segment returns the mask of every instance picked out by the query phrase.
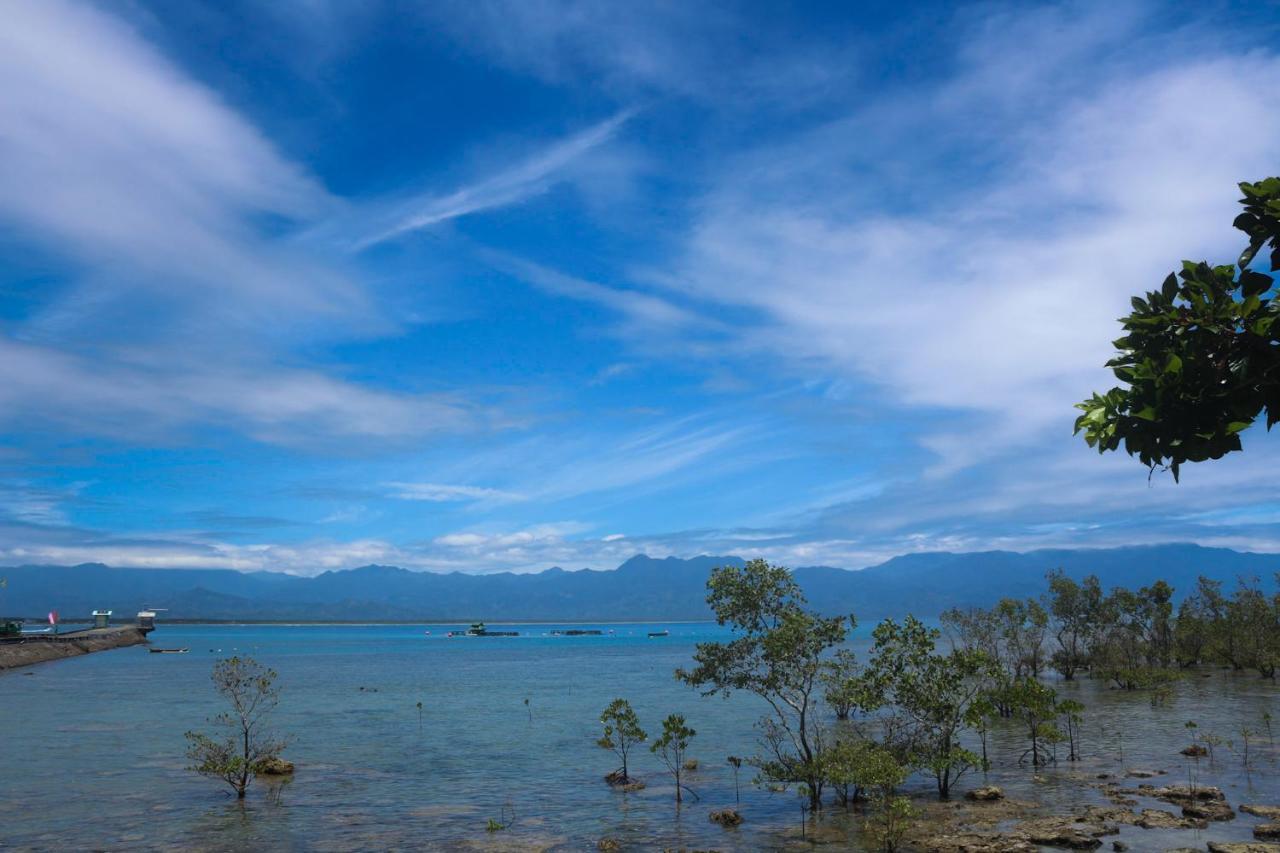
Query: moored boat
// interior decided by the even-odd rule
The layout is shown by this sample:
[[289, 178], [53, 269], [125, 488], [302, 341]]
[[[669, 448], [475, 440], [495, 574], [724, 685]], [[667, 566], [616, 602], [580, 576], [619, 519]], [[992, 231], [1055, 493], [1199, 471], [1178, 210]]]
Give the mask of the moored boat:
[[454, 631], [448, 632], [446, 636], [451, 637], [457, 637], [461, 636], [472, 637], [508, 637], [519, 636], [519, 633], [514, 631], [494, 631], [488, 630], [483, 622], [478, 622], [473, 624], [464, 632], [458, 632]]

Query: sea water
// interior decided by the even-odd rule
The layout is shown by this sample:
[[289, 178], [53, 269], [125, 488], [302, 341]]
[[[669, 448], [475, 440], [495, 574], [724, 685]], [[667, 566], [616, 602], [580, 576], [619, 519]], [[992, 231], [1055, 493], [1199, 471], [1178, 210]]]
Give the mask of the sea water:
[[[729, 756], [749, 756], [758, 750], [755, 722], [768, 708], [748, 695], [703, 697], [674, 678], [676, 668], [690, 665], [695, 643], [728, 637], [717, 624], [490, 625], [521, 633], [513, 638], [448, 638], [467, 626], [252, 626], [164, 625], [151, 636], [154, 647], [187, 647], [189, 654], [160, 655], [135, 646], [0, 674], [0, 849], [202, 849], [217, 850], [514, 849], [589, 850], [609, 836], [634, 849], [672, 848], [734, 850], [805, 848], [816, 838], [860, 850], [860, 815], [832, 807], [817, 817], [805, 815], [796, 792], [772, 792], [752, 784], [754, 770], [742, 766], [737, 796]], [[993, 772], [966, 776], [960, 789], [987, 782], [1003, 785], [1011, 797], [1041, 803], [1047, 815], [1104, 800], [1082, 780], [1126, 767], [1167, 771], [1157, 784], [1216, 784], [1224, 788], [1230, 802], [1280, 802], [1275, 749], [1269, 749], [1262, 713], [1280, 714], [1275, 685], [1248, 674], [1212, 672], [1187, 678], [1169, 702], [1153, 708], [1145, 695], [1112, 691], [1096, 681], [1054, 682], [1062, 696], [1086, 703], [1082, 761], [1034, 771], [1016, 762], [1026, 745], [1013, 722], [992, 732]], [[224, 708], [209, 679], [214, 661], [234, 654], [251, 656], [279, 672], [280, 703], [272, 721], [298, 771], [288, 782], [257, 781], [242, 807], [220, 783], [186, 770], [184, 731], [210, 728], [206, 719]], [[630, 767], [648, 786], [631, 794], [609, 789], [602, 777], [618, 765], [611, 752], [598, 747], [600, 711], [616, 697], [629, 698], [651, 736], [661, 731], [661, 718], [679, 712], [697, 732], [689, 752], [700, 764], [685, 780], [700, 798], [676, 806], [672, 781], [657, 757], [641, 746]], [[1243, 816], [1201, 832], [1156, 832], [1126, 826], [1121, 834], [1136, 850], [1202, 844], [1209, 839], [1248, 839], [1256, 818]], [[1234, 743], [1193, 765], [1177, 753], [1192, 740], [1185, 722]], [[710, 811], [737, 806], [746, 821], [731, 830], [708, 821]], [[1243, 768], [1241, 728], [1254, 729], [1252, 767]], [[603, 636], [552, 636], [567, 627], [602, 630]], [[929, 779], [914, 779], [907, 787], [927, 797]], [[506, 828], [488, 832], [490, 819]]]

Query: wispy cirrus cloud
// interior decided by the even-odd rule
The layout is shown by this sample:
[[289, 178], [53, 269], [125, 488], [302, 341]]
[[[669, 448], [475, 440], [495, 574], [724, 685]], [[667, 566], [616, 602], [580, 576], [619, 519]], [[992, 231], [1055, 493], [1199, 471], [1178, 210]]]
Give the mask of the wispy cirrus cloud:
[[[356, 232], [350, 243], [352, 250], [358, 251], [421, 229], [484, 211], [516, 205], [547, 192], [553, 185], [572, 176], [571, 169], [587, 155], [612, 139], [633, 113], [624, 111], [564, 139], [553, 142], [512, 166], [503, 168], [470, 184], [443, 194], [428, 193], [403, 200], [363, 205], [352, 220], [340, 220], [340, 231]], [[329, 225], [322, 230], [332, 233], [335, 226]]]
[[446, 484], [426, 482], [388, 482], [383, 485], [389, 490], [389, 495], [400, 500], [434, 502], [477, 501], [515, 501], [524, 499], [518, 494], [497, 489], [464, 485]]
[[88, 287], [110, 288], [112, 298], [124, 298], [144, 288], [147, 299], [197, 301], [214, 316], [221, 300], [235, 299], [240, 318], [265, 310], [354, 315], [367, 308], [361, 290], [346, 275], [263, 237], [250, 224], [252, 217], [271, 216], [294, 222], [310, 220], [337, 206], [327, 191], [210, 91], [189, 79], [127, 25], [90, 5], [53, 0], [9, 9], [0, 42], [0, 111], [6, 131], [0, 139], [0, 215], [25, 234], [95, 270]]
[[508, 426], [518, 421], [497, 411], [493, 401], [468, 402], [469, 391], [428, 393], [373, 384], [300, 353], [337, 342], [398, 334], [404, 323], [382, 304], [331, 231], [328, 244], [304, 236], [338, 224], [370, 243], [448, 219], [510, 205], [543, 192], [581, 157], [607, 143], [629, 116], [625, 111], [462, 188], [393, 205], [337, 197], [213, 91], [196, 81], [124, 21], [91, 4], [52, 0], [8, 10], [0, 46], [0, 218], [19, 238], [50, 253], [63, 279], [16, 320], [0, 326], [0, 418], [69, 426], [91, 434], [156, 438], [166, 431], [215, 426], [275, 444], [307, 445], [358, 435], [391, 442], [478, 426]]

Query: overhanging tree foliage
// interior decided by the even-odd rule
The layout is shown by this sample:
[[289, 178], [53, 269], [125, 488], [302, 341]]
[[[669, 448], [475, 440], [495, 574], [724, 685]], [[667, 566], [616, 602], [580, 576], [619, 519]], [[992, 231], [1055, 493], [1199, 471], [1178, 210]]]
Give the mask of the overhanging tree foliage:
[[[1127, 387], [1116, 387], [1076, 405], [1084, 412], [1076, 419], [1075, 430], [1102, 453], [1122, 448], [1150, 468], [1167, 467], [1177, 480], [1182, 463], [1216, 459], [1241, 448], [1239, 433], [1265, 414], [1268, 429], [1280, 419], [1280, 302], [1274, 298], [1275, 273], [1280, 267], [1280, 176], [1241, 185], [1243, 211], [1233, 223], [1249, 240], [1236, 265], [1212, 266], [1185, 260], [1181, 273], [1168, 275], [1160, 289], [1132, 299], [1133, 312], [1121, 320], [1125, 335], [1114, 342], [1119, 354], [1106, 364]], [[1269, 259], [1259, 260], [1264, 247], [1270, 247]]]

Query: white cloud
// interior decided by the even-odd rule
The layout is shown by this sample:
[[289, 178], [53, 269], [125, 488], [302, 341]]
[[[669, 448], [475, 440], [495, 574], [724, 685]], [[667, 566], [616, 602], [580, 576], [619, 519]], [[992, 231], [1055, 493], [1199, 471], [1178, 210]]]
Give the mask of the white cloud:
[[[929, 441], [954, 462], [943, 473], [979, 461], [993, 449], [1069, 432], [1073, 403], [1110, 378], [1102, 368], [1131, 294], [1154, 286], [1185, 257], [1235, 258], [1241, 242], [1229, 225], [1235, 214], [1236, 181], [1271, 174], [1280, 160], [1280, 60], [1260, 54], [1179, 56], [1178, 62], [1118, 74], [1088, 45], [1047, 53], [1073, 63], [1094, 55], [1093, 67], [1072, 67], [1082, 89], [1064, 94], [1046, 86], [1006, 88], [1007, 109], [984, 124], [988, 68], [978, 65], [966, 80], [911, 95], [912, 118], [899, 115], [898, 91], [838, 122], [728, 162], [720, 187], [704, 200], [682, 263], [654, 279], [669, 291], [756, 312], [742, 335], [743, 344], [772, 352], [801, 371], [860, 378], [897, 404], [980, 413], [958, 432], [943, 425]], [[953, 161], [941, 169], [917, 143], [921, 134], [956, 148], [974, 171], [970, 177]], [[897, 167], [869, 180], [859, 152], [869, 149], [896, 158]], [[1056, 42], [1061, 32], [1023, 27], [1021, 48], [1035, 56], [1035, 41]], [[979, 56], [999, 57], [1003, 41], [986, 44]], [[1249, 133], [1221, 116], [1249, 116]]]
[[[361, 435], [378, 441], [514, 422], [450, 394], [389, 391], [344, 377], [331, 366], [313, 367], [297, 351], [398, 329], [336, 247], [301, 237], [326, 223], [372, 227], [386, 209], [339, 200], [212, 91], [196, 82], [119, 19], [89, 4], [51, 0], [7, 8], [0, 40], [0, 221], [29, 245], [45, 247], [71, 285], [49, 288], [27, 316], [0, 329], [0, 417], [11, 422], [71, 425], [78, 433], [154, 438], [168, 428], [215, 424], [275, 443], [297, 444]], [[382, 236], [521, 200], [545, 190], [581, 157], [605, 144], [630, 114], [623, 112], [469, 187], [398, 210]]]
[[[249, 224], [250, 217], [269, 215], [296, 222], [331, 210], [335, 204], [322, 187], [284, 157], [255, 129], [204, 88], [189, 80], [125, 25], [89, 5], [53, 0], [7, 7], [0, 37], [0, 112], [5, 130], [0, 139], [0, 215], [26, 234], [94, 269], [94, 280], [118, 299], [141, 287], [150, 301], [199, 301], [207, 312], [259, 321], [279, 310], [347, 316], [349, 322], [367, 309], [361, 291], [343, 275], [260, 238]], [[236, 302], [234, 315], [219, 309], [230, 298]]]
[[418, 10], [437, 27], [489, 61], [559, 86], [592, 86], [627, 98], [654, 93], [696, 99], [704, 109], [776, 107], [786, 109], [804, 108], [822, 99], [855, 73], [855, 48], [848, 39], [816, 37], [793, 41], [780, 29], [767, 29], [760, 15], [738, 14], [726, 6], [662, 1], [642, 4], [601, 3], [590, 0], [473, 0], [463, 4], [427, 4]]
[[265, 371], [252, 364], [194, 363], [175, 355], [173, 362], [139, 364], [82, 357], [52, 348], [19, 344], [0, 338], [0, 417], [39, 423], [56, 423], [81, 432], [154, 439], [173, 428], [217, 424], [239, 429], [258, 439], [279, 444], [305, 444], [325, 436], [354, 436], [395, 439], [479, 426], [502, 426], [503, 420], [486, 411], [444, 395], [408, 395], [375, 390], [306, 370], [277, 369]]
[[401, 500], [435, 502], [472, 501], [515, 501], [522, 500], [521, 495], [496, 489], [463, 485], [455, 485], [425, 482], [388, 482], [383, 485], [390, 490], [390, 495]]

